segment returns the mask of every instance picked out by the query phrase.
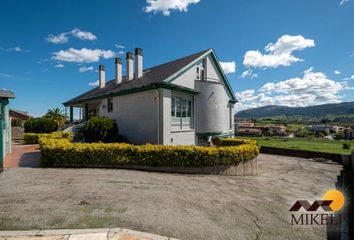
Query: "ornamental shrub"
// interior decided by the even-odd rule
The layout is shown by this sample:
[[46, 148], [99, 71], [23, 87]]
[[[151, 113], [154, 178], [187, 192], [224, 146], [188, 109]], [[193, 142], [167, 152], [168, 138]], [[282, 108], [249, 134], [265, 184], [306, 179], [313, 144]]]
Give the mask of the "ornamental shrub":
[[54, 132], [49, 134], [43, 133], [42, 134], [36, 133], [25, 133], [24, 136], [24, 143], [27, 144], [38, 144], [40, 138], [60, 139], [67, 139], [71, 141], [73, 136], [72, 137], [72, 132]]
[[[40, 138], [41, 162], [43, 166], [118, 166], [140, 165], [157, 167], [160, 166], [197, 166], [201, 167], [206, 166], [238, 164], [243, 161], [249, 160], [257, 157], [259, 150], [254, 140], [243, 139], [235, 140], [239, 145], [212, 147], [188, 146], [177, 146], [155, 145], [148, 144], [144, 145], [134, 145], [122, 143], [73, 143], [66, 139], [62, 139]], [[226, 141], [221, 139], [220, 142]]]
[[351, 148], [351, 144], [349, 143], [343, 143], [343, 149], [350, 149]]
[[84, 134], [85, 141], [89, 143], [96, 142], [107, 142], [105, 143], [113, 142], [117, 142], [118, 140], [118, 129], [117, 125], [112, 119], [105, 117], [94, 117], [87, 121], [87, 122], [83, 128], [82, 129], [83, 134]]
[[54, 120], [46, 118], [31, 118], [26, 122], [24, 126], [26, 134], [27, 133], [49, 133], [53, 132], [57, 130], [57, 124]]

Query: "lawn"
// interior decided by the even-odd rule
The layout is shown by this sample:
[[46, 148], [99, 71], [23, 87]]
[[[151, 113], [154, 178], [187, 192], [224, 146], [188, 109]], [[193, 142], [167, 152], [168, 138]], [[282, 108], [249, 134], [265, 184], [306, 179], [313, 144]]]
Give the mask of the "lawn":
[[293, 149], [305, 150], [323, 152], [329, 153], [346, 154], [350, 154], [352, 150], [343, 149], [343, 143], [347, 142], [351, 144], [351, 148], [354, 149], [354, 141], [344, 141], [326, 140], [322, 140], [300, 139], [289, 139], [279, 138], [263, 137], [255, 138], [261, 146], [265, 146], [282, 148]]

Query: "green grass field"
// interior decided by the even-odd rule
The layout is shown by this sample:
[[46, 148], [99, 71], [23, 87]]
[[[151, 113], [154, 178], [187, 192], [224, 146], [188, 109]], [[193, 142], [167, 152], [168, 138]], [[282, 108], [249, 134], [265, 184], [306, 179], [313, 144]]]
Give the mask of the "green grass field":
[[351, 149], [354, 149], [354, 141], [343, 141], [325, 140], [321, 140], [299, 139], [289, 139], [265, 137], [255, 138], [260, 145], [260, 146], [279, 147], [277, 148], [295, 149], [313, 151], [330, 153], [343, 154], [350, 154], [352, 150], [343, 149], [343, 143], [347, 142], [351, 144]]

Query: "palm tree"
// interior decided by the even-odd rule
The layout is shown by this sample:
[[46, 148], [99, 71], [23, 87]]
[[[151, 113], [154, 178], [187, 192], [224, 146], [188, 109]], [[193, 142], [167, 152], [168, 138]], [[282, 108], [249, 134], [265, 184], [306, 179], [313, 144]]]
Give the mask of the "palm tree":
[[54, 120], [56, 122], [58, 127], [63, 127], [67, 118], [67, 117], [64, 112], [57, 107], [58, 108], [53, 108], [48, 110], [48, 111], [45, 115], [45, 117]]

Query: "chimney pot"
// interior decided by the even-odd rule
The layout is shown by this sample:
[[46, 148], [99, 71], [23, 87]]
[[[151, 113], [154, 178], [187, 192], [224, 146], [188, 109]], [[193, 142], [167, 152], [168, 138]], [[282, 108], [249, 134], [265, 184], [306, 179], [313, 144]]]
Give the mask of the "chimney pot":
[[136, 48], [135, 51], [135, 79], [138, 79], [142, 77], [143, 75], [143, 58], [142, 49], [140, 48]]
[[115, 58], [115, 83], [118, 84], [122, 82], [122, 66], [121, 59], [119, 58]]
[[105, 86], [105, 69], [104, 65], [99, 65], [99, 88], [104, 88]]
[[133, 61], [133, 54], [131, 52], [127, 52], [126, 55], [126, 80], [128, 81], [133, 80], [134, 76]]

